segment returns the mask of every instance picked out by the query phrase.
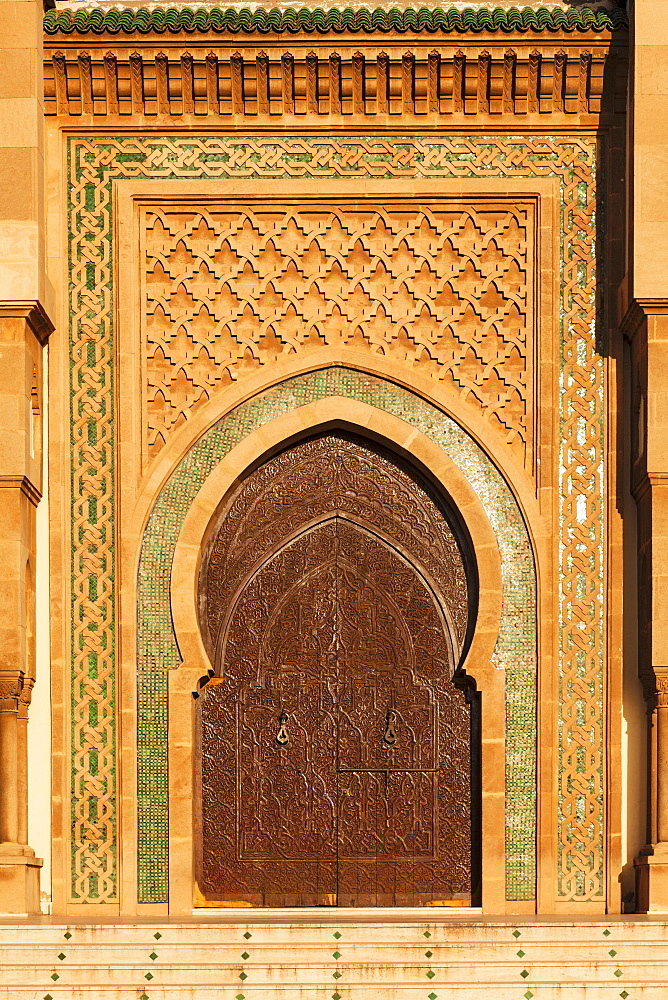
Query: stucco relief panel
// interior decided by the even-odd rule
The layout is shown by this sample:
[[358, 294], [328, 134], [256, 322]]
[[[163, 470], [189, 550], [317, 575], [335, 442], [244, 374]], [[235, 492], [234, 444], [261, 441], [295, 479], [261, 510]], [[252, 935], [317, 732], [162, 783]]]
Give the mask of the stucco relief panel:
[[151, 207], [141, 215], [143, 340], [145, 353], [145, 441], [149, 459], [158, 453], [169, 435], [224, 386], [273, 361], [323, 347], [340, 346], [397, 360], [455, 389], [498, 432], [520, 460], [530, 459], [533, 351], [533, 284], [534, 204], [424, 200], [347, 202], [340, 198], [333, 202], [252, 204]]

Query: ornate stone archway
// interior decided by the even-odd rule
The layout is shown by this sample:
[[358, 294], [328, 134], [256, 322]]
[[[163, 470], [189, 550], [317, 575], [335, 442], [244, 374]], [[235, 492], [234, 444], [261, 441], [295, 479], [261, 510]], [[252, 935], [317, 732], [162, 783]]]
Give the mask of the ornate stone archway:
[[536, 871], [536, 584], [532, 549], [519, 505], [503, 477], [478, 444], [453, 419], [413, 393], [381, 379], [355, 371], [335, 367], [298, 376], [256, 396], [216, 422], [189, 451], [164, 486], [152, 510], [144, 533], [138, 579], [138, 689], [139, 895], [142, 902], [166, 901], [168, 890], [168, 813], [167, 674], [181, 664], [170, 604], [170, 584], [175, 550], [183, 522], [198, 492], [226, 454], [256, 430], [310, 403], [335, 397], [341, 400], [338, 410], [343, 424], [346, 418], [345, 400], [356, 401], [413, 427], [442, 450], [466, 478], [483, 507], [497, 541], [501, 560], [502, 610], [492, 664], [505, 677], [505, 890], [508, 900], [534, 899]]

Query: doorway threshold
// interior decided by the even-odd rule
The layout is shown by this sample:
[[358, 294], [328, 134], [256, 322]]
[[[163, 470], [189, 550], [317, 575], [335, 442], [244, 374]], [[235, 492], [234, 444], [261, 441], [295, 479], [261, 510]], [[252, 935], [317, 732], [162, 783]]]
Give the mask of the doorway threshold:
[[314, 924], [341, 923], [410, 923], [441, 922], [480, 919], [483, 912], [481, 907], [452, 907], [434, 906], [412, 907], [339, 907], [333, 906], [311, 907], [263, 907], [242, 906], [218, 908], [209, 907], [193, 908], [192, 918], [208, 923]]

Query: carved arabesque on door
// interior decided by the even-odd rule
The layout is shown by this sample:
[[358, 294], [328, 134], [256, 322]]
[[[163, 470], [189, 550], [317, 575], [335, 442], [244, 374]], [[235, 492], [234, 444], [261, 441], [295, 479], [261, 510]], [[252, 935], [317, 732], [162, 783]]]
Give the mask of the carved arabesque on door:
[[460, 645], [464, 642], [474, 595], [470, 595], [466, 567], [459, 544], [434, 492], [426, 481], [420, 480], [400, 460], [367, 441], [363, 445], [350, 434], [332, 434], [316, 437], [282, 453], [256, 470], [222, 509], [212, 529], [204, 555], [200, 592], [200, 614], [205, 642], [213, 660], [216, 656], [216, 639], [221, 633], [224, 614], [241, 582], [254, 566], [307, 524], [321, 518], [324, 511], [338, 511], [372, 530], [381, 531], [425, 568], [447, 599], [447, 612]]
[[[438, 900], [471, 901], [471, 717], [465, 694], [452, 681], [466, 628], [467, 586], [463, 556], [450, 526], [428, 490], [382, 454], [341, 435], [327, 435], [287, 450], [251, 475], [219, 518], [205, 552], [202, 574], [201, 605], [218, 677], [201, 692], [197, 708], [198, 784], [197, 882], [206, 901], [244, 900], [259, 905], [418, 905]], [[430, 584], [393, 532], [403, 527], [405, 541], [433, 542]], [[396, 509], [385, 505], [392, 485], [399, 501]], [[293, 484], [292, 504], [285, 488]]]

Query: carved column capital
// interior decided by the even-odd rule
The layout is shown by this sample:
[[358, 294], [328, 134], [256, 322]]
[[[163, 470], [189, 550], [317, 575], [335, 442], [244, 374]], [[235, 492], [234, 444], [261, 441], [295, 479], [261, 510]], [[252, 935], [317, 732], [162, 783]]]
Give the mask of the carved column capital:
[[643, 675], [642, 680], [645, 697], [651, 709], [664, 708], [668, 708], [668, 667], [659, 666], [654, 668]]
[[668, 667], [660, 672], [655, 669], [656, 689], [654, 700], [657, 708], [668, 708]]
[[23, 679], [21, 690], [18, 701], [18, 717], [21, 719], [28, 719], [28, 712], [32, 697], [32, 691], [35, 683], [35, 679], [28, 676]]
[[24, 675], [23, 671], [11, 670], [0, 670], [0, 713], [5, 712], [18, 712], [19, 702], [22, 694], [24, 683]]
[[654, 765], [656, 780], [656, 836], [658, 844], [668, 846], [668, 667], [654, 667], [655, 690], [653, 701], [654, 721], [656, 729], [656, 756]]

